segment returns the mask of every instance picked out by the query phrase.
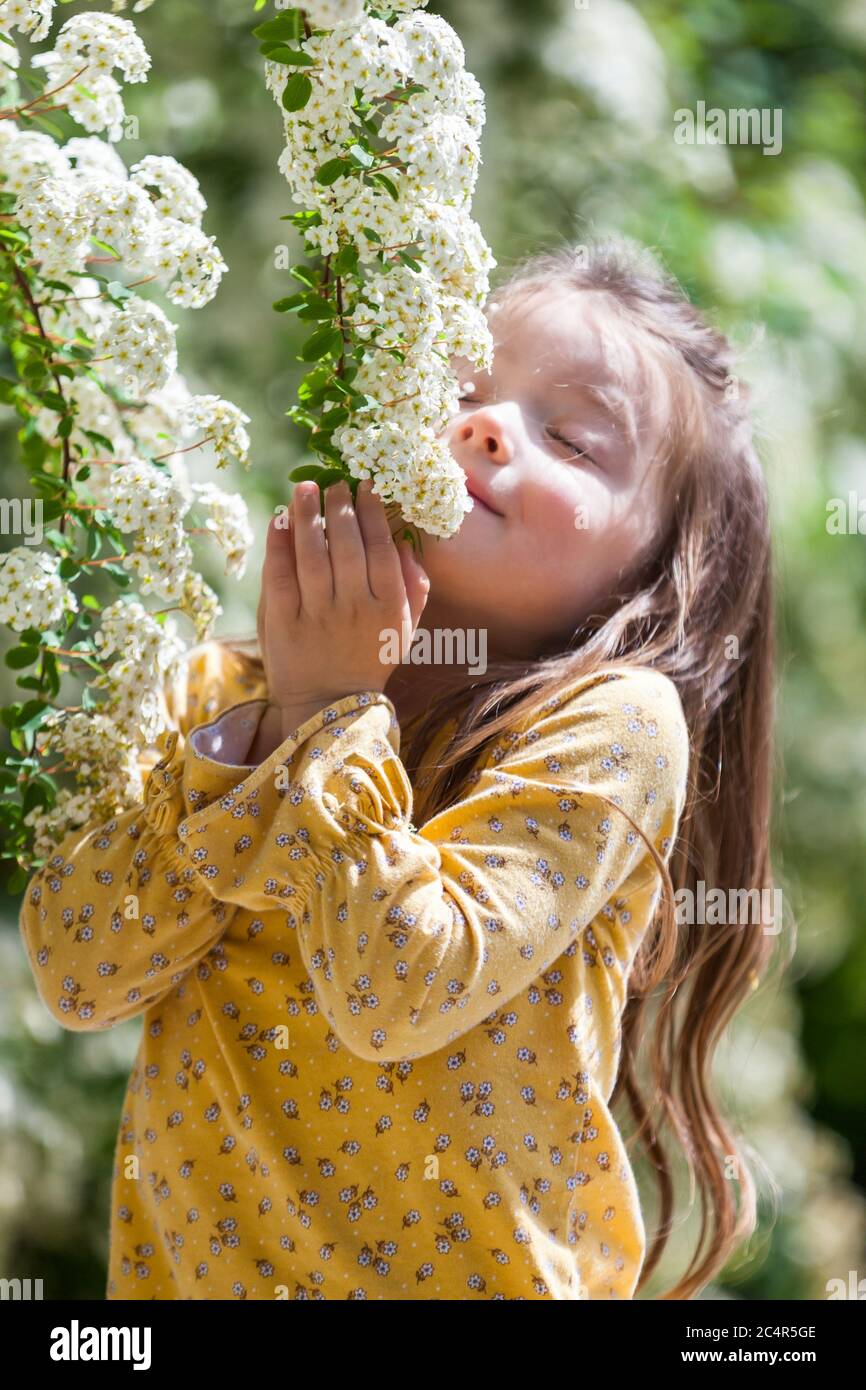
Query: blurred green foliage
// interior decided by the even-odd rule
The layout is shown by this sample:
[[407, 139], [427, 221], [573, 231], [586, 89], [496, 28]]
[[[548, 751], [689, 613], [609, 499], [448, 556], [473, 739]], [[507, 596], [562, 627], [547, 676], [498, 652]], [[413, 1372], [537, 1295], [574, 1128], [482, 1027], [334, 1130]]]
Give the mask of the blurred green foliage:
[[[776, 855], [789, 911], [797, 921], [798, 955], [782, 986], [761, 990], [737, 1021], [719, 1060], [718, 1077], [744, 1131], [775, 1178], [781, 1199], [774, 1222], [767, 1193], [761, 1231], [705, 1297], [823, 1299], [827, 1280], [863, 1268], [866, 1221], [866, 1076], [862, 1064], [866, 1002], [866, 739], [866, 540], [827, 532], [828, 499], [866, 490], [866, 210], [864, 204], [866, 9], [855, 0], [651, 0], [635, 5], [622, 0], [431, 0], [464, 38], [468, 65], [488, 93], [488, 120], [475, 213], [505, 275], [516, 258], [564, 237], [579, 243], [590, 231], [623, 230], [656, 248], [689, 292], [743, 348], [742, 379], [752, 392], [772, 494], [781, 604], [780, 789]], [[128, 163], [146, 153], [172, 153], [198, 175], [210, 206], [204, 226], [216, 235], [231, 268], [214, 303], [183, 318], [178, 336], [181, 366], [193, 387], [232, 398], [252, 416], [253, 469], [240, 480], [260, 536], [272, 507], [288, 499], [287, 473], [301, 461], [299, 434], [284, 417], [301, 374], [298, 327], [269, 308], [287, 290], [287, 272], [275, 270], [275, 249], [283, 242], [301, 259], [301, 245], [278, 219], [295, 209], [275, 165], [281, 148], [279, 113], [263, 87], [251, 0], [159, 0], [136, 23], [155, 61], [148, 85], [128, 89], [128, 108], [140, 116], [140, 140], [120, 145]], [[58, 1029], [37, 1000], [9, 904], [0, 940], [0, 1268], [4, 1274], [44, 1278], [46, 1297], [104, 1294], [111, 1154], [140, 1022], [100, 1035], [74, 1037]], [[675, 145], [673, 112], [701, 101], [716, 107], [782, 108], [784, 146], [775, 157], [754, 146]], [[255, 556], [244, 582], [227, 584], [213, 559], [202, 566], [226, 606], [221, 633], [253, 628], [258, 576]], [[649, 1294], [675, 1280], [697, 1229], [683, 1209], [674, 1240]], [[22, 495], [14, 439], [5, 424], [0, 482], [4, 496]], [[8, 671], [0, 697], [14, 697]]]

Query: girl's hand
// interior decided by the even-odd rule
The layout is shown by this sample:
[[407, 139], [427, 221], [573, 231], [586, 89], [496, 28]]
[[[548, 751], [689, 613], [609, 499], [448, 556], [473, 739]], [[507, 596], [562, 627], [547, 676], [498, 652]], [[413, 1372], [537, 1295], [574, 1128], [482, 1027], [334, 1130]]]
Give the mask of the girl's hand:
[[381, 499], [365, 479], [358, 487], [356, 512], [348, 483], [342, 482], [325, 489], [326, 536], [320, 513], [318, 484], [309, 481], [296, 484], [285, 529], [277, 528], [274, 518], [269, 525], [257, 619], [258, 637], [267, 679], [269, 707], [251, 749], [261, 758], [264, 746], [274, 747], [305, 720], [345, 695], [370, 690], [383, 691], [396, 665], [383, 650], [386, 633], [396, 633], [401, 655], [407, 655], [429, 592], [429, 581], [408, 542], [395, 546]]

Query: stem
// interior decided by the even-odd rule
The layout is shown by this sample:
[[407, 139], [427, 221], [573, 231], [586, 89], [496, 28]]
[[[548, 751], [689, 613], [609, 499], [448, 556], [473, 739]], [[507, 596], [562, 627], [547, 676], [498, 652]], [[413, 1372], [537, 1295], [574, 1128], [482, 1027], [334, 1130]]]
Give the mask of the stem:
[[[101, 292], [97, 294], [76, 296], [67, 296], [62, 298], [39, 302], [39, 308], [52, 307], [69, 302], [80, 302], [88, 300], [106, 298], [106, 292]], [[152, 275], [126, 285], [125, 289], [131, 289], [156, 279], [156, 275]]]
[[183, 454], [192, 450], [202, 447], [206, 444], [211, 442], [217, 437], [212, 435], [196, 443], [182, 449], [174, 450], [154, 458], [151, 462], [158, 462], [176, 455]]
[[335, 375], [341, 379], [344, 374], [346, 339], [343, 327], [343, 307], [342, 284], [342, 277], [336, 276], [336, 291], [341, 340], [342, 345], [339, 363]]
[[[32, 107], [62, 91], [86, 72], [89, 65], [85, 66], [56, 88], [43, 92], [28, 102], [4, 112], [0, 112], [0, 119], [15, 119], [19, 115]], [[56, 106], [48, 109], [60, 109]]]
[[[47, 344], [49, 340], [42, 323], [39, 309], [26, 276], [14, 256], [10, 253], [16, 280], [36, 321], [40, 335]], [[63, 483], [68, 486], [72, 461], [69, 437], [62, 439]], [[58, 394], [63, 399], [65, 408], [68, 404], [63, 390], [60, 376], [52, 365], [51, 370]], [[59, 531], [64, 534], [65, 514], [60, 519]]]

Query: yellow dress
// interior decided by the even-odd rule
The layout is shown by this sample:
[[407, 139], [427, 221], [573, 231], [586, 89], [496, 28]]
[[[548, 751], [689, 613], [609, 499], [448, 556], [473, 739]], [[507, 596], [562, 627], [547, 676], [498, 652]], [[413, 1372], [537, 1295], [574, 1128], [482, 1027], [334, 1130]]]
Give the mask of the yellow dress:
[[141, 1014], [142, 1036], [125, 1099], [113, 1170], [108, 1299], [630, 1299], [647, 1246], [634, 1175], [608, 1104], [616, 1076], [628, 973], [659, 896], [659, 876], [636, 825], [667, 859], [685, 798], [689, 739], [678, 694], [669, 679], [647, 668], [587, 677], [483, 751], [461, 799], [416, 830], [394, 706], [381, 692], [351, 694], [313, 716], [257, 767], [241, 765], [262, 708], [238, 658], [211, 642], [189, 660], [184, 681], [166, 696], [172, 726], [141, 806], [95, 828], [73, 832], [27, 887], [20, 926], [39, 993], [53, 1017], [72, 1031], [100, 1030]]

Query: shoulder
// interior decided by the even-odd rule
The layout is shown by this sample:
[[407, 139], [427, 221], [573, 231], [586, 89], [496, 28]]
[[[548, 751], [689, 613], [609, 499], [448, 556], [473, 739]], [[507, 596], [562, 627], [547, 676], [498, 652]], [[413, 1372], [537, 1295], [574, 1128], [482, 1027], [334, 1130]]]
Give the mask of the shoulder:
[[611, 793], [641, 796], [652, 788], [653, 798], [659, 797], [679, 812], [684, 804], [689, 767], [689, 733], [679, 693], [672, 679], [648, 666], [617, 666], [580, 676], [541, 706], [533, 716], [524, 716], [500, 745], [493, 759], [513, 764], [534, 762], [534, 775], [577, 775], [581, 781], [610, 783]]
[[663, 673], [647, 666], [618, 667], [599, 673], [589, 686], [579, 682], [565, 702], [566, 711], [578, 724], [587, 718], [596, 721], [609, 744], [604, 766], [625, 768], [634, 787], [650, 783], [679, 814], [684, 804], [689, 773], [690, 751], [689, 731], [680, 696], [675, 683]]
[[199, 724], [210, 720], [222, 710], [261, 696], [264, 691], [264, 681], [259, 668], [244, 654], [223, 641], [215, 639], [192, 647], [181, 661], [167, 694], [167, 702], [171, 721], [186, 735]]
[[653, 735], [688, 740], [687, 725], [679, 693], [674, 682], [662, 672], [647, 666], [625, 666], [606, 669], [577, 681], [566, 693], [565, 705], [574, 712], [591, 708], [615, 722], [623, 720], [627, 723], [644, 720], [651, 723]]

